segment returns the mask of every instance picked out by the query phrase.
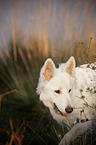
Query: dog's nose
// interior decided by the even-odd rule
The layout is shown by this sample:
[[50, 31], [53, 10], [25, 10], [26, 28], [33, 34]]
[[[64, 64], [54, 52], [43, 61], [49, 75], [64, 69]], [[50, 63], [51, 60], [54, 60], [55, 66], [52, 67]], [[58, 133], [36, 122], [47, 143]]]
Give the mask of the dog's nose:
[[73, 108], [68, 106], [69, 107], [65, 108], [65, 110], [67, 113], [71, 113], [73, 110]]

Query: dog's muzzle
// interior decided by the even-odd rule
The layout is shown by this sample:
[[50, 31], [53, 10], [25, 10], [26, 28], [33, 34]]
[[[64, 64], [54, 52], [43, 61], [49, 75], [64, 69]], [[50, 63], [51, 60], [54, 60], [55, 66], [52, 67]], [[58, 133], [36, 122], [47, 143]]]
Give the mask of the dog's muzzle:
[[61, 114], [61, 115], [66, 117], [70, 115], [70, 114], [73, 110], [73, 108], [68, 107], [64, 110], [68, 113], [64, 113], [59, 110], [55, 103], [54, 104], [54, 108], [56, 111], [57, 112]]

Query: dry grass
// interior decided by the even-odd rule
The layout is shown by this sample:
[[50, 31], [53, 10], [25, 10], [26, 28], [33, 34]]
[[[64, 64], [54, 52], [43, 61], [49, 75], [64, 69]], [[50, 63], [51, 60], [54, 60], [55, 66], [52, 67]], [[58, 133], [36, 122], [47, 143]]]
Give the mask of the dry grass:
[[[30, 55], [30, 50], [33, 50], [34, 54], [34, 57], [38, 56], [38, 54], [40, 58], [42, 55], [48, 57], [48, 56], [55, 57], [59, 57], [59, 58], [66, 56], [68, 57], [71, 55], [75, 55], [79, 62], [81, 57], [80, 54], [80, 49], [78, 43], [80, 41], [86, 42], [90, 41], [90, 37], [92, 37], [93, 38], [91, 46], [91, 52], [89, 53], [96, 53], [96, 49], [95, 48], [96, 44], [95, 37], [96, 31], [95, 27], [96, 25], [95, 14], [95, 10], [96, 2], [93, 0], [88, 0], [86, 3], [86, 0], [80, 1], [73, 1], [69, 0], [65, 2], [61, 0], [59, 3], [57, 0], [52, 2], [51, 0], [48, 1], [44, 0], [40, 0], [40, 2], [36, 1], [30, 2], [26, 2], [26, 1], [21, 3], [17, 1], [13, 2], [12, 1], [9, 3], [9, 7], [8, 12], [4, 11], [1, 7], [1, 17], [2, 19], [2, 16], [5, 21], [6, 25], [2, 26], [3, 24], [1, 25], [0, 32], [1, 30], [2, 43], [1, 47], [3, 48], [7, 55], [7, 56], [11, 56], [8, 52], [8, 45], [7, 43], [10, 38], [12, 38], [13, 44], [14, 60], [17, 61], [17, 53], [16, 46], [17, 42], [18, 42], [24, 46], [25, 46], [27, 55], [29, 59], [33, 56]], [[36, 42], [37, 44], [35, 46], [35, 41], [34, 37], [36, 38]], [[65, 57], [65, 61], [67, 58]]]
[[[58, 144], [61, 138], [66, 131], [67, 130], [57, 125], [53, 127], [54, 122], [51, 117], [51, 115], [45, 116], [49, 113], [40, 102], [36, 93], [36, 88], [38, 80], [39, 74], [40, 69], [44, 62], [46, 58], [51, 57], [56, 63], [62, 62], [66, 62], [68, 58], [72, 55], [76, 58], [77, 65], [85, 63], [90, 63], [96, 61], [96, 28], [96, 20], [95, 18], [96, 12], [95, 8], [96, 4], [95, 0], [72, 1], [70, 0], [66, 1], [60, 0], [61, 1], [56, 0], [52, 1], [51, 0], [29, 1], [21, 1], [23, 2], [9, 0], [7, 4], [9, 5], [5, 8], [6, 4], [7, 3], [1, 2], [0, 13], [0, 63], [0, 108], [1, 114], [0, 123], [4, 130], [0, 127], [0, 131], [5, 133], [7, 129], [9, 138], [5, 137], [4, 143], [12, 145], [12, 143], [17, 144], [25, 144], [30, 143], [28, 144], [35, 143], [49, 144], [51, 143]], [[17, 131], [14, 131], [14, 123], [16, 126], [16, 117], [19, 123], [18, 123], [21, 128], [17, 127]], [[32, 109], [28, 109], [28, 113], [26, 110], [30, 105]], [[26, 121], [28, 125], [21, 124]], [[22, 91], [23, 95], [19, 94], [17, 93]], [[57, 127], [61, 130], [59, 131], [55, 128]], [[3, 120], [6, 125], [4, 127]], [[16, 115], [14, 117], [14, 110]], [[8, 125], [8, 118], [10, 123]], [[8, 133], [12, 130], [12, 131], [9, 135]], [[27, 129], [26, 133], [23, 132]], [[22, 109], [21, 113], [19, 109]], [[6, 115], [6, 120], [4, 119]], [[36, 139], [38, 140], [36, 143]], [[50, 139], [50, 141], [47, 140]]]

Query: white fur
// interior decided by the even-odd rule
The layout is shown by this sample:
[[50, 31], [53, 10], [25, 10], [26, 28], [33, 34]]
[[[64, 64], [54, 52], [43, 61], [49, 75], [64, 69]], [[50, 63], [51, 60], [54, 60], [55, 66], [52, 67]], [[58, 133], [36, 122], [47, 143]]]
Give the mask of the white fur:
[[[56, 68], [54, 63], [50, 58], [46, 60], [45, 64], [44, 65], [41, 70], [40, 75], [39, 81], [37, 89], [37, 93], [40, 94], [40, 100], [43, 101], [44, 105], [48, 107], [54, 119], [55, 119], [60, 123], [61, 121], [68, 125], [73, 126], [76, 121], [77, 117], [78, 118], [82, 120], [87, 118], [90, 119], [96, 119], [96, 74], [96, 65], [94, 64], [90, 65], [90, 69], [88, 65], [84, 65], [75, 68], [75, 61], [74, 57], [70, 57], [70, 59], [64, 64], [60, 64], [59, 68]], [[68, 106], [73, 107], [73, 110], [68, 117], [63, 116], [54, 109], [54, 102], [58, 108], [62, 113], [66, 113], [65, 108]], [[60, 93], [56, 93], [55, 91], [60, 89]], [[93, 65], [95, 68], [95, 70], [92, 69]], [[71, 89], [71, 92], [68, 91]], [[83, 109], [84, 111], [84, 112], [82, 111]]]

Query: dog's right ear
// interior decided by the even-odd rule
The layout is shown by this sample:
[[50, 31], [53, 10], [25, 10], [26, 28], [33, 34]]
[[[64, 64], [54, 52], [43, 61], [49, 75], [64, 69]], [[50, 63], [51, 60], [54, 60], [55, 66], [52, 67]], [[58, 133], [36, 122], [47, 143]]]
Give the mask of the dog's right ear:
[[75, 72], [75, 60], [73, 56], [71, 56], [67, 63], [67, 65], [66, 70], [69, 75], [74, 76], [75, 74], [74, 70]]
[[55, 69], [55, 65], [53, 61], [51, 61], [53, 60], [49, 58], [45, 61], [44, 65], [41, 70], [40, 76], [42, 81], [49, 81], [53, 76]]

